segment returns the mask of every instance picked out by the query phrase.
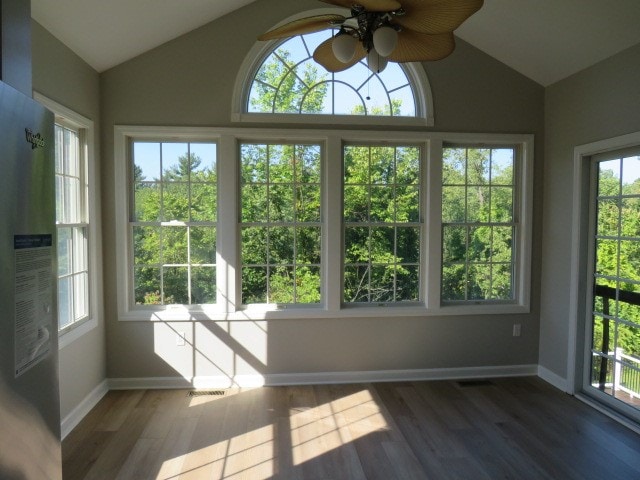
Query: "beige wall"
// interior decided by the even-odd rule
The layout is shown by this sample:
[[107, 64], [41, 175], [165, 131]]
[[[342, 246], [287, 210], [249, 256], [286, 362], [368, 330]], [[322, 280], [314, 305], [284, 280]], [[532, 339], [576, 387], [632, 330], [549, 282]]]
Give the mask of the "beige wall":
[[[100, 168], [99, 142], [100, 116], [99, 75], [83, 61], [36, 22], [32, 22], [33, 90], [81, 115], [93, 120], [96, 131], [96, 169]], [[91, 393], [106, 377], [105, 331], [101, 304], [97, 308], [99, 320], [98, 326], [79, 339], [61, 349], [59, 353], [59, 364], [61, 407], [62, 420]], [[98, 190], [89, 192], [97, 203], [97, 210], [100, 211], [100, 182], [98, 174]], [[101, 275], [95, 288], [102, 291]], [[100, 274], [100, 265], [93, 266]], [[102, 241], [98, 241], [99, 249]]]
[[[231, 126], [231, 101], [236, 74], [257, 35], [288, 16], [306, 9], [318, 8], [317, 2], [310, 0], [261, 0], [101, 74], [103, 163], [102, 167], [104, 223], [105, 293], [109, 378], [122, 378], [261, 373], [266, 374], [521, 365], [536, 364], [538, 359], [539, 262], [533, 261], [532, 314], [464, 317], [358, 318], [287, 320], [272, 320], [264, 322], [219, 322], [160, 324], [117, 321], [116, 294], [114, 203], [113, 127], [118, 124], [141, 125]], [[544, 125], [544, 88], [459, 40], [458, 48], [450, 58], [426, 66], [434, 97], [436, 125], [434, 129], [440, 131], [530, 133], [536, 134], [536, 162], [534, 238], [533, 247], [534, 258], [539, 258], [540, 238], [541, 175]], [[175, 334], [171, 329], [183, 331], [195, 345], [195, 350], [175, 346]], [[517, 338], [512, 337], [512, 323], [521, 323], [523, 335]]]
[[576, 247], [571, 244], [572, 199], [573, 149], [577, 146], [633, 132], [640, 131], [640, 44], [547, 88], [545, 106], [546, 147], [544, 169], [544, 217], [543, 226], [541, 316], [540, 335], [540, 365], [562, 378], [567, 378], [567, 358], [569, 335], [569, 290], [571, 282], [571, 250]]

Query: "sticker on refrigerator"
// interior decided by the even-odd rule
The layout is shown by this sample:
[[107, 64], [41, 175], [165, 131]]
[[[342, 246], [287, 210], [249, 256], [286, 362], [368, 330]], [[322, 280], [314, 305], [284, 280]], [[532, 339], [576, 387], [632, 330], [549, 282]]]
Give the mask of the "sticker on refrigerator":
[[52, 234], [42, 235], [14, 235], [15, 273], [15, 376], [18, 377], [38, 363], [49, 353], [51, 346], [51, 330], [53, 326], [53, 274], [52, 269], [53, 263]]

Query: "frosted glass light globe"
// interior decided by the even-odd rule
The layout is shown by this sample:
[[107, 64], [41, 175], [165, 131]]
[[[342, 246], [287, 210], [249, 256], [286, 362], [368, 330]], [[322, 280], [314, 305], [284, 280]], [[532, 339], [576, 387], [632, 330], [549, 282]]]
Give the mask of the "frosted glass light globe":
[[373, 36], [373, 41], [375, 49], [381, 56], [388, 57], [396, 47], [398, 35], [397, 31], [393, 28], [389, 26], [382, 26], [374, 31]]
[[332, 42], [332, 50], [336, 58], [343, 63], [347, 63], [351, 61], [354, 56], [357, 42], [357, 39], [345, 32], [341, 32], [335, 36]]
[[377, 52], [375, 48], [372, 48], [369, 52], [367, 56], [367, 65], [370, 70], [374, 73], [381, 73], [386, 67], [388, 62], [386, 58], [382, 56]]

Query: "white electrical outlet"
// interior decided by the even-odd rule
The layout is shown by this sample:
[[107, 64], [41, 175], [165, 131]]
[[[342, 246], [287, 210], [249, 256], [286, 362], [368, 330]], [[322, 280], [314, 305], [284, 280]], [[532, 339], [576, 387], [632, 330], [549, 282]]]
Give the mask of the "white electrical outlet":
[[177, 332], [176, 341], [176, 345], [179, 346], [185, 346], [186, 342], [185, 337], [185, 333], [183, 332]]
[[513, 327], [513, 336], [515, 337], [519, 337], [521, 334], [521, 324], [514, 324]]

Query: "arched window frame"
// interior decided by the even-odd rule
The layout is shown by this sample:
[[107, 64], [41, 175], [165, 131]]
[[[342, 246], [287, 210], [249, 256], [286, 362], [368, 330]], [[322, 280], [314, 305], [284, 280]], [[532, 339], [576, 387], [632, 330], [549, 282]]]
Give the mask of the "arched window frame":
[[[269, 55], [278, 48], [282, 41], [274, 40], [267, 42], [256, 42], [246, 56], [240, 68], [235, 82], [232, 100], [231, 118], [232, 122], [251, 123], [291, 123], [360, 125], [419, 126], [434, 126], [433, 101], [430, 84], [422, 64], [417, 62], [400, 64], [408, 80], [414, 96], [416, 115], [411, 117], [403, 116], [343, 115], [321, 114], [296, 114], [247, 112], [247, 108], [249, 95], [257, 72]], [[344, 10], [332, 9], [317, 9], [292, 16], [280, 22], [277, 26], [304, 17], [332, 13], [344, 14]]]

